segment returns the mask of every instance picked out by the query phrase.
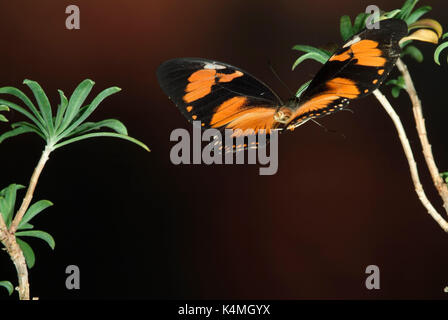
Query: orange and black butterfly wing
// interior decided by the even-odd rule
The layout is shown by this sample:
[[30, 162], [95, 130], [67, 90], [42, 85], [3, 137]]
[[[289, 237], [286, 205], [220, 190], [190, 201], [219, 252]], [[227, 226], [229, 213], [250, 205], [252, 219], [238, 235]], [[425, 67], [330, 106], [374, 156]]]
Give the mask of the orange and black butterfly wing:
[[400, 39], [407, 35], [408, 31], [406, 23], [398, 18], [380, 21], [380, 29], [366, 29], [351, 38], [335, 52], [317, 74], [301, 97], [299, 106], [293, 115], [292, 120], [289, 124], [289, 128], [310, 118], [315, 118], [330, 114], [343, 108], [352, 100], [364, 97], [378, 88], [385, 80], [392, 70], [401, 52], [399, 44]]
[[[266, 85], [248, 73], [236, 67], [220, 62], [198, 58], [180, 58], [164, 62], [157, 70], [158, 81], [162, 89], [176, 105], [184, 116], [190, 121], [201, 121], [202, 128], [215, 128], [224, 133], [225, 129], [231, 129], [235, 131], [232, 137], [243, 136], [260, 133], [266, 134], [268, 141], [270, 132], [279, 124], [274, 121], [274, 114], [282, 103], [279, 97]], [[238, 148], [238, 145], [234, 145], [235, 150], [248, 148], [246, 144], [242, 144], [243, 148]]]
[[231, 129], [239, 129], [243, 130], [252, 129], [256, 132], [262, 129], [271, 130], [273, 125], [273, 117], [281, 101], [273, 91], [259, 80], [241, 69], [224, 63], [198, 58], [180, 58], [164, 62], [157, 70], [158, 81], [162, 89], [177, 106], [183, 115], [190, 121], [201, 121], [204, 128]]

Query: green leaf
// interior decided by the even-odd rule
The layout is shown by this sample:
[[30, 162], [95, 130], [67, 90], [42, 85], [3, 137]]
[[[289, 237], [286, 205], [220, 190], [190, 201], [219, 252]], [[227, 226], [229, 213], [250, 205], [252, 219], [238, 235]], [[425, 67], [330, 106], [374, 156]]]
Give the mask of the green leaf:
[[[4, 105], [0, 105], [0, 112], [8, 112], [10, 110], [8, 106]], [[4, 115], [0, 114], [0, 121], [3, 122], [8, 122], [8, 120]]]
[[23, 189], [24, 185], [12, 184], [0, 191], [0, 211], [2, 214], [5, 222], [8, 227], [10, 225], [14, 212], [16, 200], [17, 190]]
[[433, 9], [432, 8], [431, 6], [424, 6], [422, 7], [421, 7], [416, 10], [405, 20], [408, 25], [409, 25], [415, 22], [421, 18], [421, 17]]
[[405, 83], [404, 77], [402, 76], [400, 76], [396, 79], [392, 79], [387, 82], [386, 85], [391, 85], [398, 86], [404, 89], [406, 88]]
[[25, 224], [20, 227], [19, 226], [17, 230], [29, 230], [34, 228], [34, 226], [32, 225], [33, 224], [27, 223]]
[[113, 130], [117, 133], [125, 135], [129, 135], [128, 134], [127, 130], [123, 123], [118, 120], [114, 119], [108, 119], [98, 122], [88, 122], [84, 123], [79, 126], [74, 130], [72, 132], [68, 137], [74, 136], [103, 128], [105, 127]]
[[299, 98], [308, 87], [312, 81], [313, 80], [310, 80], [308, 81], [302, 85], [296, 93], [296, 97]]
[[79, 110], [78, 112], [73, 119], [72, 122], [73, 123], [78, 120], [87, 109], [90, 105], [91, 104], [87, 104], [87, 105], [82, 106]]
[[20, 99], [32, 112], [42, 125], [45, 123], [44, 120], [39, 112], [35, 106], [25, 93], [24, 93], [20, 90], [14, 87], [2, 87], [4, 88], [0, 88], [0, 94], [9, 94], [14, 96]]
[[14, 110], [22, 114], [28, 118], [34, 123], [44, 132], [47, 134], [45, 129], [41, 123], [31, 114], [25, 109], [22, 107], [12, 102], [2, 99], [0, 99], [0, 103], [1, 105], [5, 105]]
[[33, 237], [38, 238], [44, 240], [54, 251], [55, 246], [55, 242], [53, 237], [48, 233], [40, 230], [30, 230], [28, 231], [24, 231], [16, 232], [16, 236], [24, 237], [22, 236], [29, 237]]
[[323, 64], [325, 64], [328, 60], [328, 58], [327, 57], [315, 52], [309, 52], [299, 57], [295, 62], [292, 67], [292, 70], [294, 70], [299, 64], [308, 59], [311, 59], [319, 62]]
[[408, 18], [412, 11], [415, 6], [419, 0], [407, 0], [404, 4], [402, 8], [401, 9], [401, 13], [396, 17], [406, 21], [407, 17]]
[[75, 129], [93, 113], [101, 102], [107, 97], [120, 91], [121, 89], [117, 87], [112, 87], [102, 91], [102, 92], [95, 97], [91, 103], [80, 116], [77, 120], [76, 120], [63, 132], [59, 135], [58, 134], [58, 139], [62, 139], [68, 135]]
[[42, 139], [46, 140], [46, 138], [43, 132], [36, 126], [30, 123], [26, 122], [18, 122], [11, 124], [11, 126], [14, 129], [20, 127], [22, 127], [28, 130], [31, 130], [28, 132], [32, 132], [38, 134]]
[[398, 81], [397, 79], [393, 79], [389, 80], [386, 84], [387, 85], [397, 85]]
[[393, 79], [389, 80], [386, 84], [388, 85], [392, 85], [394, 87], [391, 89], [391, 93], [394, 98], [398, 98], [402, 89], [405, 89], [406, 87], [405, 81], [403, 76], [399, 76], [397, 79]]
[[75, 142], [91, 138], [98, 137], [111, 137], [124, 139], [134, 143], [145, 149], [145, 150], [149, 152], [150, 151], [148, 147], [143, 143], [129, 136], [115, 133], [107, 132], [101, 132], [97, 133], [92, 133], [79, 136], [64, 141], [54, 146], [54, 149], [56, 149]]
[[0, 143], [9, 138], [10, 138], [26, 133], [34, 132], [30, 129], [28, 129], [24, 127], [18, 127], [14, 129], [6, 132], [0, 135]]
[[347, 40], [354, 35], [353, 30], [351, 20], [349, 16], [347, 15], [345, 15], [340, 18], [340, 33], [342, 37], [343, 41], [347, 41]]
[[53, 203], [47, 200], [40, 200], [29, 207], [18, 226], [19, 229], [29, 222], [34, 217], [41, 212], [51, 206], [53, 206]]
[[363, 30], [366, 26], [366, 21], [369, 16], [369, 14], [365, 13], [360, 13], [355, 19], [354, 25], [352, 30], [353, 34], [356, 34]]
[[394, 9], [396, 10], [391, 10], [393, 11], [383, 13], [380, 17], [380, 20], [383, 20], [395, 18], [401, 11], [401, 9]]
[[54, 129], [52, 113], [51, 106], [47, 96], [41, 86], [35, 81], [29, 80], [27, 79], [22, 82], [25, 84], [31, 89], [39, 106], [40, 111], [43, 117], [48, 134], [51, 136], [54, 134]]
[[446, 33], [442, 36], [442, 40], [446, 39], [448, 37], [448, 33]]
[[23, 252], [28, 268], [30, 269], [34, 266], [35, 262], [35, 255], [33, 250], [29, 244], [22, 240], [17, 237], [16, 240], [18, 244]]
[[413, 40], [406, 40], [402, 42], [399, 42], [399, 44], [402, 49], [404, 48], [413, 42]]
[[441, 173], [440, 175], [442, 178], [442, 180], [443, 178], [448, 185], [448, 172], [443, 172], [445, 173]]
[[332, 54], [329, 51], [313, 47], [314, 46], [302, 45], [296, 45], [291, 49], [298, 51], [306, 52], [306, 54], [299, 57], [293, 65], [292, 70], [294, 70], [299, 64], [308, 59], [312, 59], [317, 61], [323, 64], [330, 58]]
[[60, 96], [60, 103], [57, 110], [57, 113], [55, 121], [55, 130], [57, 131], [60, 126], [63, 119], [63, 117], [68, 105], [68, 100], [62, 90], [58, 90], [58, 92]]
[[323, 56], [327, 56], [328, 58], [326, 59], [329, 59], [331, 57], [332, 53], [326, 50], [322, 49], [307, 45], [294, 45], [292, 49], [297, 51], [301, 51], [306, 53], [313, 52], [314, 52]]
[[402, 52], [401, 56], [403, 57], [406, 55], [408, 55], [415, 59], [416, 61], [420, 63], [423, 62], [424, 58], [423, 54], [422, 53], [417, 47], [410, 45], [408, 45]]
[[402, 89], [400, 87], [396, 86], [392, 88], [391, 91], [392, 95], [394, 98], [398, 98], [400, 94], [400, 92]]
[[64, 131], [70, 124], [74, 118], [78, 113], [82, 105], [92, 89], [95, 83], [91, 79], [86, 79], [79, 84], [72, 94], [69, 100], [68, 105], [66, 110], [62, 121], [56, 133], [58, 135]]
[[438, 46], [434, 53], [434, 60], [439, 66], [440, 64], [440, 55], [442, 51], [448, 47], [448, 41], [443, 43]]
[[7, 289], [9, 295], [11, 295], [13, 293], [14, 289], [14, 287], [10, 281], [0, 281], [0, 287], [2, 287], [6, 288], [6, 291]]

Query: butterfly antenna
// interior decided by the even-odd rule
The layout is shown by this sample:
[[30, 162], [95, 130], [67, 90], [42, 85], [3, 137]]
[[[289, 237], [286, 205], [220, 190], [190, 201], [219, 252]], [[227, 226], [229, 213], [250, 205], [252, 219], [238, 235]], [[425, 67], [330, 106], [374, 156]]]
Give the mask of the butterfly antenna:
[[268, 60], [268, 64], [271, 71], [278, 80], [289, 92], [291, 96], [295, 96], [295, 94], [293, 92], [282, 79], [281, 79], [276, 71], [273, 66], [270, 60]]
[[330, 132], [330, 130], [326, 127], [314, 119], [312, 117], [310, 120], [319, 126], [324, 129], [325, 132]]
[[[330, 130], [326, 127], [314, 119], [312, 117], [311, 121], [313, 122], [322, 128], [323, 128], [326, 133], [328, 133], [337, 134], [338, 132], [334, 130]], [[340, 136], [344, 139], [346, 139], [346, 136], [345, 135], [341, 133]]]
[[340, 111], [347, 111], [353, 114], [355, 113], [354, 110], [353, 110], [349, 108], [345, 108]]

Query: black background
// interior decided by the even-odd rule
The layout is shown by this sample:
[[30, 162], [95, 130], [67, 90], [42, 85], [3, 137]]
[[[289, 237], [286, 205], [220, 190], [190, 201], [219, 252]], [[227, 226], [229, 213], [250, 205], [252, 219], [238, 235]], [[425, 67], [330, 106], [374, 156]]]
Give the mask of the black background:
[[[116, 298], [171, 299], [437, 299], [448, 298], [442, 289], [448, 285], [448, 237], [428, 215], [415, 194], [405, 158], [391, 121], [373, 97], [368, 97], [349, 106], [355, 113], [341, 112], [321, 120], [324, 125], [339, 134], [329, 133], [310, 123], [291, 134], [280, 137], [278, 174], [272, 176], [259, 176], [255, 165], [211, 166], [200, 165], [173, 166], [169, 158], [171, 130], [188, 127], [187, 122], [161, 91], [155, 77], [156, 68], [163, 61], [174, 57], [197, 56], [223, 61], [243, 68], [268, 83], [286, 100], [288, 93], [271, 74], [266, 61], [271, 60], [284, 81], [295, 90], [318, 70], [318, 63], [305, 63], [293, 72], [289, 69], [299, 54], [289, 49], [296, 44], [322, 45], [339, 41], [339, 17], [344, 14], [354, 15], [365, 10], [372, 1], [191, 1], [170, 0], [158, 1], [45, 1], [3, 1], [0, 5], [0, 32], [2, 43], [0, 66], [2, 86], [11, 85], [31, 93], [21, 82], [27, 78], [39, 81], [55, 107], [58, 101], [57, 88], [69, 95], [80, 81], [88, 77], [97, 83], [90, 98], [105, 88], [116, 85], [124, 90], [106, 100], [91, 119], [118, 118], [126, 124], [131, 135], [150, 145], [151, 153], [121, 140], [100, 139], [81, 142], [53, 152], [39, 182], [34, 199], [50, 199], [56, 204], [34, 220], [36, 228], [50, 232], [57, 242], [54, 253], [40, 240], [29, 240], [37, 255], [36, 265], [30, 272], [31, 294], [41, 299]], [[439, 167], [448, 168], [445, 124], [448, 112], [445, 100], [446, 66], [439, 67], [432, 61], [433, 45], [421, 44], [427, 60], [422, 64], [407, 60], [423, 103], [428, 132]], [[1, 146], [1, 187], [16, 183], [26, 184], [44, 146], [37, 136], [27, 135], [4, 142]], [[393, 104], [404, 122], [417, 158], [427, 194], [441, 212], [441, 204], [424, 165], [415, 131], [408, 97], [403, 93]], [[79, 5], [81, 12], [81, 29], [73, 32], [65, 28], [65, 7], [71, 4]], [[65, 288], [65, 267], [71, 264], [79, 265], [81, 272], [81, 290], [70, 291]], [[370, 291], [365, 288], [365, 268], [373, 263], [381, 268], [381, 290]], [[433, 5], [434, 11], [428, 15], [448, 25], [447, 2], [440, 0], [421, 3]], [[5, 253], [0, 258], [0, 280], [16, 281], [15, 269]], [[374, 3], [387, 11], [401, 6], [402, 1], [378, 1]], [[21, 116], [13, 112], [7, 116], [13, 121], [21, 120]], [[6, 131], [8, 126], [0, 124], [0, 131]]]

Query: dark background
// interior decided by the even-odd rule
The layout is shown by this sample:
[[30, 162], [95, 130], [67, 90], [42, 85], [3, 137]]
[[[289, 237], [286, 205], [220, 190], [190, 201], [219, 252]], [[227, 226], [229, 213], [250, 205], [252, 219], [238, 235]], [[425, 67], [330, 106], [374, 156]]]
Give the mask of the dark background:
[[[291, 65], [299, 54], [289, 49], [295, 44], [323, 45], [339, 40], [339, 17], [344, 14], [354, 15], [364, 10], [373, 1], [220, 1], [165, 0], [161, 1], [1, 1], [0, 33], [2, 44], [0, 55], [1, 86], [14, 85], [31, 94], [22, 81], [27, 78], [39, 81], [55, 107], [59, 100], [57, 88], [69, 95], [80, 81], [88, 77], [97, 83], [90, 98], [105, 88], [116, 85], [124, 90], [105, 100], [92, 119], [117, 118], [126, 124], [131, 135], [147, 143], [153, 152], [147, 153], [131, 143], [107, 138], [80, 142], [54, 152], [40, 179], [34, 199], [49, 199], [56, 204], [34, 220], [35, 227], [49, 232], [57, 239], [55, 252], [37, 238], [29, 241], [37, 253], [36, 266], [30, 271], [31, 295], [46, 299], [108, 298], [188, 299], [447, 299], [442, 289], [448, 285], [448, 237], [428, 215], [414, 192], [406, 161], [392, 123], [376, 100], [370, 96], [349, 106], [355, 113], [343, 112], [321, 119], [321, 123], [338, 134], [329, 133], [310, 123], [292, 133], [280, 137], [278, 174], [271, 176], [258, 176], [258, 165], [215, 166], [195, 165], [173, 166], [169, 158], [171, 130], [190, 126], [158, 87], [155, 75], [156, 67], [166, 59], [185, 56], [207, 57], [242, 67], [269, 84], [286, 100], [288, 93], [271, 74], [266, 61], [271, 60], [283, 80], [295, 90], [318, 70], [318, 63], [307, 62], [291, 73]], [[432, 60], [433, 46], [421, 44], [426, 57], [425, 63], [419, 64], [407, 60], [424, 106], [429, 135], [439, 168], [448, 169], [448, 153], [446, 149], [446, 66], [438, 67]], [[25, 135], [1, 144], [1, 188], [13, 183], [27, 184], [44, 146], [37, 136]], [[441, 202], [433, 187], [422, 158], [412, 119], [409, 98], [403, 93], [398, 100], [392, 100], [405, 125], [414, 148], [427, 194], [442, 213]], [[73, 32], [65, 28], [65, 7], [71, 4], [79, 5], [81, 12], [81, 29]], [[79, 265], [81, 272], [81, 290], [70, 291], [65, 288], [65, 267], [71, 264]], [[381, 268], [381, 290], [368, 291], [365, 287], [365, 268], [373, 263]], [[423, 1], [435, 9], [429, 16], [448, 26], [448, 4], [444, 1]], [[6, 254], [0, 254], [0, 280], [16, 281], [15, 270]], [[403, 1], [378, 0], [374, 3], [387, 11], [401, 6]], [[13, 112], [7, 116], [13, 121], [21, 120], [21, 116]], [[2, 124], [0, 132], [9, 128]]]

